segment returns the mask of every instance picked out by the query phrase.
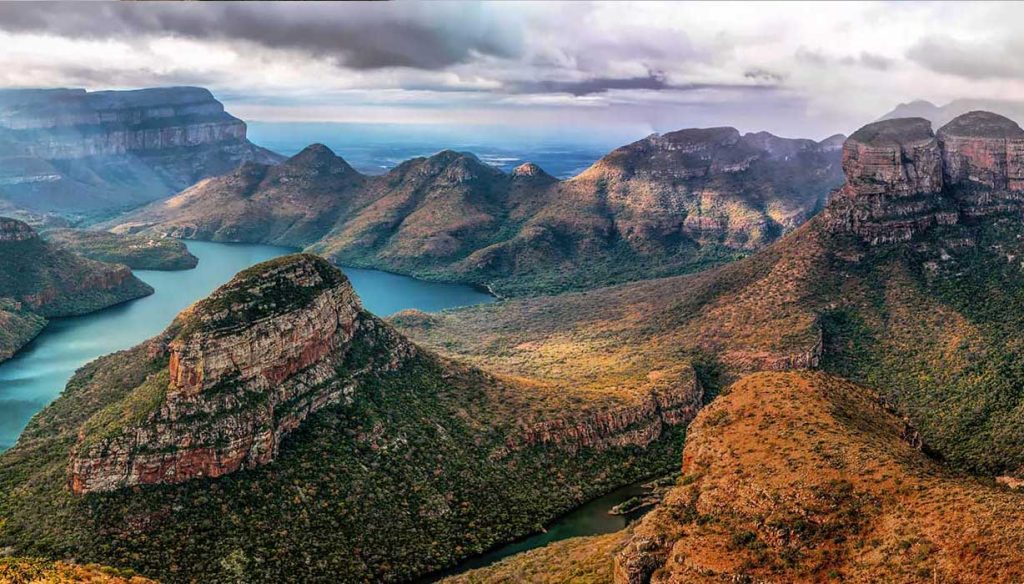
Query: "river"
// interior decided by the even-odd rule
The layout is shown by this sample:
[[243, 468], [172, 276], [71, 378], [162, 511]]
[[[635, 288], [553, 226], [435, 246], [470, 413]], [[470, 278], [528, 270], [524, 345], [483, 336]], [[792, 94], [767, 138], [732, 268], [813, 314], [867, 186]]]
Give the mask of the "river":
[[[152, 295], [84, 316], [52, 320], [40, 335], [11, 359], [0, 365], [0, 452], [11, 447], [32, 416], [56, 398], [77, 369], [100, 356], [131, 347], [161, 332], [183, 308], [208, 295], [238, 272], [257, 263], [293, 252], [288, 248], [260, 245], [215, 243], [188, 241], [188, 249], [201, 260], [195, 269], [182, 271], [160, 271], [138, 270], [134, 273], [156, 290]], [[469, 286], [426, 282], [403, 276], [373, 270], [344, 268], [366, 309], [384, 317], [403, 309], [412, 308], [431, 311], [493, 301], [493, 297]]]

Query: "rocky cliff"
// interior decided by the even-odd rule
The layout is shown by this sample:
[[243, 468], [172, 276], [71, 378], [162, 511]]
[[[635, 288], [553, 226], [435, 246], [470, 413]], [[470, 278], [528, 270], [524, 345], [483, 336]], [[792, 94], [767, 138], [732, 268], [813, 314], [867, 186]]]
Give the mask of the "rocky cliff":
[[[269, 463], [277, 454], [282, 439], [315, 411], [351, 396], [368, 369], [394, 369], [416, 349], [363, 311], [350, 285], [340, 272], [314, 256], [297, 256], [240, 276], [181, 315], [153, 350], [167, 352], [167, 368], [149, 376], [130, 399], [137, 401], [140, 393], [153, 392], [149, 412], [134, 412], [136, 421], [112, 430], [107, 409], [84, 425], [71, 465], [70, 485], [75, 493], [109, 490], [138, 484], [177, 483], [200, 477], [213, 477]], [[344, 371], [349, 352], [366, 351], [368, 346], [381, 353], [385, 359], [364, 364], [360, 371]]]
[[172, 87], [131, 91], [39, 90], [0, 90], [0, 196], [25, 209], [68, 213], [107, 210], [133, 205], [170, 195], [204, 178], [226, 172], [246, 161], [273, 163], [281, 158], [247, 141], [245, 123], [227, 113], [209, 91], [194, 87]]
[[852, 135], [843, 148], [843, 166], [848, 181], [836, 194], [828, 216], [835, 229], [853, 232], [872, 244], [906, 241], [935, 225], [952, 225], [986, 216], [1019, 212], [1022, 208], [1024, 184], [1024, 131], [1015, 122], [996, 114], [978, 111], [961, 115], [933, 133], [929, 122], [922, 118], [893, 119], [870, 124]]
[[616, 150], [577, 177], [561, 182], [529, 162], [506, 174], [488, 166], [470, 154], [448, 151], [404, 162], [381, 177], [362, 177], [336, 156], [331, 164], [347, 170], [338, 174], [308, 175], [308, 180], [280, 182], [265, 179], [266, 170], [255, 165], [196, 186], [167, 201], [151, 205], [104, 225], [112, 229], [220, 240], [277, 243], [305, 246], [342, 264], [379, 268], [437, 279], [465, 281], [490, 286], [503, 294], [527, 294], [585, 288], [641, 278], [690, 271], [735, 258], [763, 246], [805, 221], [823, 205], [825, 194], [842, 180], [834, 138], [820, 143], [780, 138], [767, 133], [741, 135], [732, 127], [688, 130], [653, 136]]

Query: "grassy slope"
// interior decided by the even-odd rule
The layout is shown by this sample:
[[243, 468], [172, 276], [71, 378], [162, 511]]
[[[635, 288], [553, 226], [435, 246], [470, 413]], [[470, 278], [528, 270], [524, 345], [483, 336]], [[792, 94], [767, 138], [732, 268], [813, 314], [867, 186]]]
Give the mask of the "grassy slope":
[[691, 425], [684, 455], [684, 474], [662, 504], [630, 530], [596, 538], [579, 538], [509, 558], [494, 566], [452, 578], [453, 582], [511, 582], [518, 581], [611, 583], [616, 554], [621, 565], [646, 565], [654, 583], [743, 582], [1015, 582], [1024, 577], [1019, 560], [1024, 544], [1024, 495], [995, 484], [953, 472], [915, 448], [916, 434], [870, 390], [824, 373], [764, 373], [748, 376], [728, 388], [718, 400], [705, 409]]
[[153, 581], [134, 574], [131, 570], [123, 570], [91, 564], [81, 565], [28, 558], [9, 558], [0, 558], [0, 582], [7, 584], [151, 584]]
[[927, 442], [960, 468], [990, 474], [1013, 472], [1024, 467], [1024, 399], [1016, 389], [1024, 385], [1024, 319], [1024, 272], [1021, 268], [1023, 228], [1014, 220], [989, 221], [984, 225], [934, 230], [915, 244], [869, 248], [847, 237], [826, 234], [815, 219], [783, 240], [752, 257], [706, 273], [637, 283], [579, 294], [519, 300], [431, 316], [404, 313], [393, 321], [410, 336], [447, 354], [507, 373], [533, 378], [587, 380], [599, 388], [642, 386], [647, 376], [687, 357], [729, 376], [785, 364], [785, 358], [809, 350], [820, 333], [825, 337], [823, 368], [878, 389], [919, 427]]
[[48, 241], [62, 248], [67, 249], [87, 258], [108, 263], [122, 263], [133, 269], [150, 270], [178, 270], [195, 268], [199, 260], [190, 253], [184, 243], [171, 239], [116, 234], [100, 231], [76, 229], [55, 229], [43, 233], [43, 237]]

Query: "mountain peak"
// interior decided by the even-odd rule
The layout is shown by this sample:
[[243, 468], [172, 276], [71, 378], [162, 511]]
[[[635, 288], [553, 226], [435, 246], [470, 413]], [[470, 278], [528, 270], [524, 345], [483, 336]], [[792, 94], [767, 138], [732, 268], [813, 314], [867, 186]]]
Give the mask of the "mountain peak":
[[312, 170], [319, 173], [329, 173], [336, 174], [352, 172], [356, 172], [345, 160], [338, 156], [325, 144], [315, 143], [308, 146], [287, 160], [282, 166], [290, 168], [298, 168]]
[[513, 169], [511, 175], [515, 178], [553, 178], [539, 166], [532, 162], [526, 162]]
[[[241, 272], [205, 299], [197, 303], [183, 314], [180, 338], [199, 330], [210, 332], [223, 329], [230, 329], [237, 325], [260, 320], [279, 314], [303, 308], [319, 294], [331, 288], [342, 287], [351, 292], [351, 286], [345, 276], [325, 259], [312, 254], [301, 253], [286, 256], [258, 264]], [[355, 309], [361, 309], [353, 292], [352, 297]]]
[[958, 116], [940, 128], [939, 134], [953, 136], [988, 138], [1024, 138], [1024, 130], [1014, 121], [1004, 116], [991, 112], [978, 110], [966, 113]]
[[879, 121], [864, 126], [852, 134], [849, 139], [867, 146], [898, 146], [934, 139], [930, 121], [920, 117], [912, 117], [910, 118], [896, 118]]

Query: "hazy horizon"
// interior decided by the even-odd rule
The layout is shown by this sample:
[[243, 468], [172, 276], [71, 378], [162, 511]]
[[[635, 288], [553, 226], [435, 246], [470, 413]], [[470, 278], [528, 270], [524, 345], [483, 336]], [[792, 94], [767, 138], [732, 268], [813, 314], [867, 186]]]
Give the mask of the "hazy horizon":
[[750, 5], [725, 3], [401, 3], [361, 4], [224, 3], [148, 4], [101, 2], [56, 5], [18, 2], [0, 5], [0, 38], [7, 50], [0, 57], [0, 87], [83, 87], [91, 90], [198, 84], [211, 89], [234, 114], [248, 121], [431, 124], [485, 127], [577, 129], [606, 134], [638, 136], [688, 127], [731, 125], [745, 132], [765, 130], [782, 136], [818, 139], [851, 131], [905, 102], [923, 98], [940, 105], [956, 99], [994, 98], [1014, 102], [1024, 101], [1024, 68], [1012, 58], [1021, 42], [1014, 28], [1024, 14], [1022, 5], [953, 3], [766, 3], [751, 11]]

